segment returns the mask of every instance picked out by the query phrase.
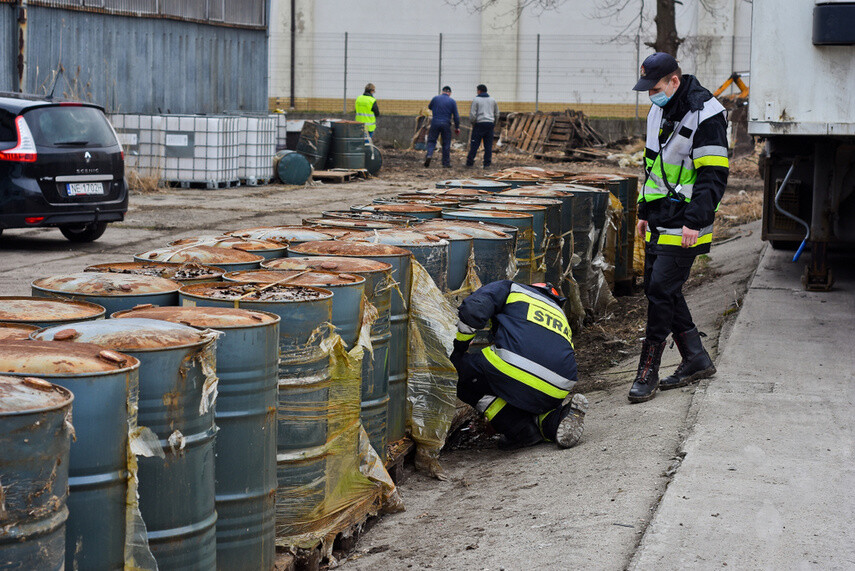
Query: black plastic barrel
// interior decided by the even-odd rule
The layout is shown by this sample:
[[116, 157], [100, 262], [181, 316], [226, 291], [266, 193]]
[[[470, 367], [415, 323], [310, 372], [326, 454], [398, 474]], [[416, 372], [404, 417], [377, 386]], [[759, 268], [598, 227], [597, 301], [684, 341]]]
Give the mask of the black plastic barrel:
[[332, 130], [329, 126], [317, 121], [305, 121], [297, 145], [296, 151], [307, 159], [314, 170], [324, 169], [326, 162], [329, 153], [332, 136]]
[[377, 174], [382, 169], [382, 155], [379, 149], [372, 144], [364, 145], [365, 163], [365, 167], [372, 176]]

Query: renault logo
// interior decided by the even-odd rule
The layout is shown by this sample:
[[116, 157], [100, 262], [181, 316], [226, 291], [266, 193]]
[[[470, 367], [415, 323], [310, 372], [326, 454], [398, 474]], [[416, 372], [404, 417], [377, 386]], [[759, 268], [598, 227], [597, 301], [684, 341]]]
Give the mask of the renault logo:
[[91, 162], [92, 156], [87, 150], [84, 154], [84, 158], [87, 163]]

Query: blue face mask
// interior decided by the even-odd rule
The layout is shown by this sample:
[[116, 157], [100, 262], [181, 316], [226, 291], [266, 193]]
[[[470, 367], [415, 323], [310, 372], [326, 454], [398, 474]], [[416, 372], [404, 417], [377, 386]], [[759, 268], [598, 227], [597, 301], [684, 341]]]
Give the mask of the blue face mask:
[[670, 100], [672, 96], [669, 96], [663, 91], [650, 96], [650, 99], [652, 103], [660, 107], [664, 107]]

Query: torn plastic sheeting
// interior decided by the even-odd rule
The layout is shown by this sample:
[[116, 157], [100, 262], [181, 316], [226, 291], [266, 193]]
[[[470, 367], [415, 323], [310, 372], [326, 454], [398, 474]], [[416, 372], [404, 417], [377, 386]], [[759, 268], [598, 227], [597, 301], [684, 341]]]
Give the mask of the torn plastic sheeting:
[[477, 274], [478, 267], [476, 263], [474, 248], [471, 248], [467, 263], [467, 269], [465, 278], [460, 288], [456, 290], [443, 293], [452, 305], [457, 306], [462, 299], [483, 286]]
[[[623, 215], [623, 208], [618, 198], [610, 193], [607, 205], [605, 225], [601, 234], [597, 254], [591, 264], [594, 271], [595, 280], [591, 285], [589, 292], [591, 308], [595, 319], [603, 316], [611, 305], [616, 302], [611, 292], [614, 281], [614, 263], [617, 252], [618, 239], [620, 226]], [[610, 283], [609, 276], [612, 278]]]

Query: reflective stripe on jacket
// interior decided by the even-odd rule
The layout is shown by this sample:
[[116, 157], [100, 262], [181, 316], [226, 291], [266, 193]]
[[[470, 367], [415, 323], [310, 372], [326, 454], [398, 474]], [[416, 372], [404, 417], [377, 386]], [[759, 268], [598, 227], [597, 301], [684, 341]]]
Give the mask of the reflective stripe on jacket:
[[376, 120], [373, 108], [377, 100], [373, 96], [362, 94], [355, 101], [355, 120], [364, 124], [366, 131], [373, 132], [376, 128]]

